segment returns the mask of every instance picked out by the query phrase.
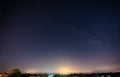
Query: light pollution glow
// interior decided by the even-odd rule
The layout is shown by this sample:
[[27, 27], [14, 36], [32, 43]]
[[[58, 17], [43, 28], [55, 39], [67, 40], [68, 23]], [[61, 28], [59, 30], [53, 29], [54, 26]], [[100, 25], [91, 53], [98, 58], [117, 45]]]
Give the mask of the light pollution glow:
[[[80, 69], [74, 68], [71, 66], [64, 66], [58, 67], [56, 72], [52, 72], [55, 73], [64, 74], [77, 73], [92, 73], [94, 71], [104, 71], [102, 72], [108, 71], [114, 69], [112, 66], [106, 65], [107, 66], [102, 66], [96, 67], [92, 69], [85, 69], [87, 68], [83, 69]], [[24, 72], [26, 73], [39, 73], [40, 71], [33, 69], [29, 69]], [[49, 69], [46, 71], [51, 71], [53, 69]], [[46, 73], [48, 72], [43, 72]]]
[[60, 67], [58, 70], [58, 73], [62, 74], [66, 74], [80, 72], [78, 70], [71, 67], [65, 66], [64, 67]]

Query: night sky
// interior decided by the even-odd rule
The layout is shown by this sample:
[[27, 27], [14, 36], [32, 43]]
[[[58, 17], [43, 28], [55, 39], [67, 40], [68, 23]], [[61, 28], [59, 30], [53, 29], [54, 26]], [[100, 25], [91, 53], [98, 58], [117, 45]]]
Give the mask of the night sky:
[[0, 3], [0, 72], [7, 72], [14, 68], [19, 68], [23, 72], [30, 73], [37, 72], [58, 73], [89, 72], [106, 72], [115, 71], [119, 69], [120, 59], [119, 55], [120, 51], [120, 0], [62, 0], [7, 0]]

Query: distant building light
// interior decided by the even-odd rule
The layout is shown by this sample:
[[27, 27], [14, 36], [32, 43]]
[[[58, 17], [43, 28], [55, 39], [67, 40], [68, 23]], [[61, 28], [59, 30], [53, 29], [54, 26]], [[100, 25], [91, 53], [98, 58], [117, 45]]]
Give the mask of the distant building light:
[[100, 76], [103, 77], [104, 77], [104, 75]]
[[48, 74], [48, 77], [54, 77], [54, 74]]

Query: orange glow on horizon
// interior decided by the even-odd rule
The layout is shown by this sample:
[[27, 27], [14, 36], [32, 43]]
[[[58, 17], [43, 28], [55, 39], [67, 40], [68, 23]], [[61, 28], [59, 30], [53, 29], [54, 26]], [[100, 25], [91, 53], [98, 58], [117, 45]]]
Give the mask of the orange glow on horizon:
[[62, 74], [66, 74], [75, 73], [79, 72], [79, 71], [71, 67], [66, 66], [68, 67], [63, 67], [59, 68], [58, 73]]

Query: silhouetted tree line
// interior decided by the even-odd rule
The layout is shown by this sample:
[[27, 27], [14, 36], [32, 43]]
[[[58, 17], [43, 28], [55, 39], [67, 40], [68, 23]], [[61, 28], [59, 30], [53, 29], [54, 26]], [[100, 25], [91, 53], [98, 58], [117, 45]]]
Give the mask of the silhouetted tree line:
[[[93, 74], [76, 74], [64, 75], [60, 74], [56, 74], [52, 77], [120, 77], [120, 73], [97, 73]], [[22, 74], [20, 70], [17, 68], [12, 70], [11, 70], [9, 74], [8, 73], [8, 77], [48, 77], [50, 76], [46, 73], [42, 74]]]

